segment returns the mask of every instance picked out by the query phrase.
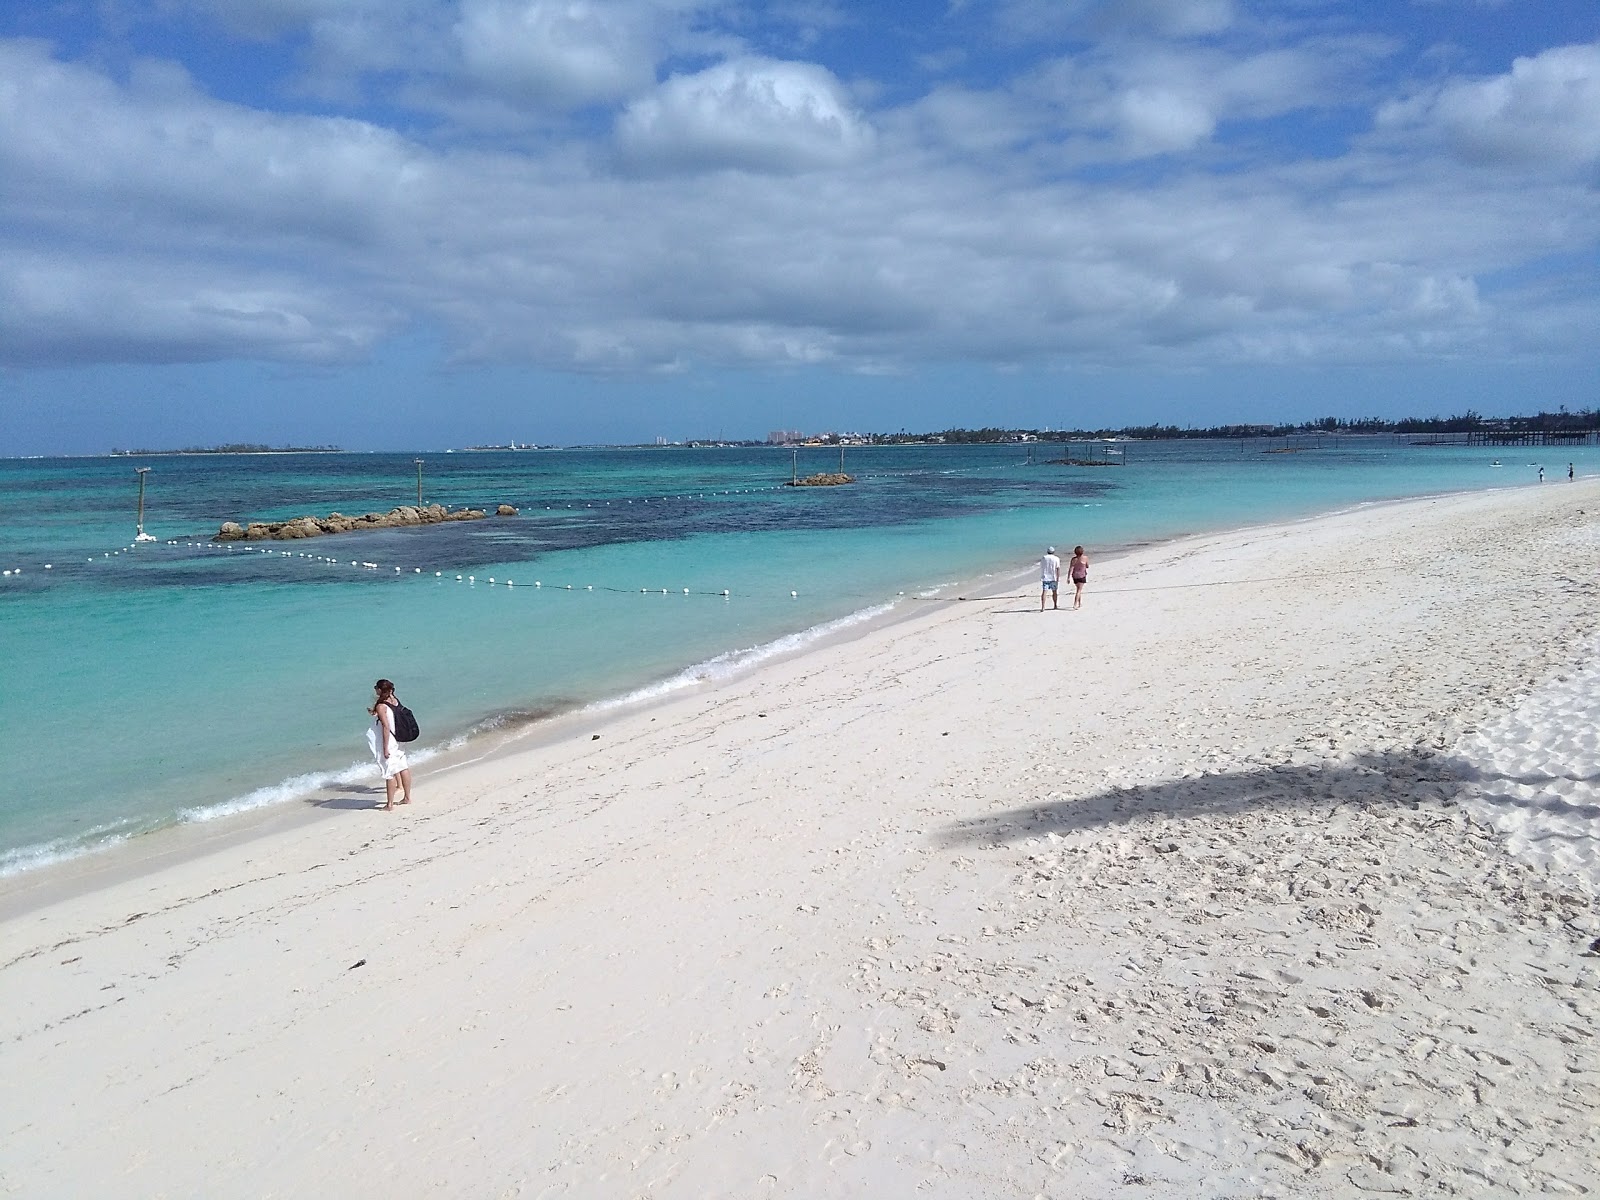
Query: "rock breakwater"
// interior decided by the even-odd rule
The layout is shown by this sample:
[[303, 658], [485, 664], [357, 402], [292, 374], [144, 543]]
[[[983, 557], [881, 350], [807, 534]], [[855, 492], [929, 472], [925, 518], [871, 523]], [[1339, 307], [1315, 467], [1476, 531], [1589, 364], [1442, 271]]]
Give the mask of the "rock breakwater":
[[[252, 522], [242, 525], [231, 521], [223, 523], [213, 541], [292, 540], [367, 529], [428, 525], [446, 522], [484, 519], [488, 514], [482, 509], [450, 510], [440, 504], [421, 507], [400, 506], [387, 513], [369, 513], [359, 516], [349, 516], [336, 512], [324, 517], [303, 516], [281, 522]], [[509, 505], [499, 505], [497, 515], [514, 515], [517, 510]]]

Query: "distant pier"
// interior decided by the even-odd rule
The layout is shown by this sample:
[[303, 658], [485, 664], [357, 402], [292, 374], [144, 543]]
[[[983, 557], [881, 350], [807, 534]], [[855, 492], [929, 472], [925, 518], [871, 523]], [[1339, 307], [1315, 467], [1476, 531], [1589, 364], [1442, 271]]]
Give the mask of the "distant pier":
[[1549, 430], [1495, 430], [1473, 431], [1467, 435], [1467, 444], [1486, 446], [1566, 446], [1595, 444], [1600, 437], [1596, 430], [1572, 429], [1553, 429]]

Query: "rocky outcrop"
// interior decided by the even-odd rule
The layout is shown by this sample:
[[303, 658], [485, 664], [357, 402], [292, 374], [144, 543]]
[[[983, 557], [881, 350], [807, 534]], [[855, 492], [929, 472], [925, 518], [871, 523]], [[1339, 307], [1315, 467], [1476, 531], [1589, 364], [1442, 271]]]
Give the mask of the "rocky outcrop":
[[518, 511], [515, 507], [508, 504], [500, 504], [496, 511], [496, 516], [510, 516], [517, 515]]
[[847, 474], [837, 473], [820, 473], [789, 481], [787, 486], [809, 487], [820, 486], [837, 486], [855, 482], [854, 477]]
[[[483, 509], [450, 510], [438, 504], [425, 507], [400, 506], [385, 514], [369, 513], [359, 516], [348, 516], [335, 512], [324, 518], [304, 516], [281, 522], [251, 522], [243, 526], [231, 521], [223, 523], [213, 541], [291, 540], [368, 529], [425, 525], [456, 521], [484, 519], [487, 515]], [[514, 515], [517, 510], [509, 505], [500, 505], [497, 515]]]

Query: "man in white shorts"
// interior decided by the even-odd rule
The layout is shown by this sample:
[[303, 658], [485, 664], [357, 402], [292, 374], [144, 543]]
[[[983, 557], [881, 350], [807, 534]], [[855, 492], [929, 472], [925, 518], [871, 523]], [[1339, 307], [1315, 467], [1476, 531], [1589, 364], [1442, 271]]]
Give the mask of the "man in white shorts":
[[1040, 561], [1041, 583], [1041, 612], [1045, 610], [1045, 596], [1050, 598], [1054, 607], [1059, 608], [1058, 593], [1062, 564], [1053, 546], [1049, 546]]

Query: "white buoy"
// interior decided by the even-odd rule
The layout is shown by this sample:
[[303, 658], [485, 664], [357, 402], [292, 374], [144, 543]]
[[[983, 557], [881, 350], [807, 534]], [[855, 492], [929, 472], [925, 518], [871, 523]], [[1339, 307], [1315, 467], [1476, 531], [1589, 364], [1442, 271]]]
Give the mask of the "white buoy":
[[458, 581], [462, 581], [463, 576], [459, 574], [454, 578]]
[[53, 569], [53, 564], [48, 563], [44, 565], [44, 569], [49, 570]]
[[586, 585], [586, 590], [590, 591], [594, 590], [593, 585]]
[[664, 595], [668, 594], [668, 590], [666, 588], [662, 588], [660, 593]]
[[436, 571], [435, 574], [436, 577], [442, 577], [442, 572]]
[[688, 588], [683, 588], [683, 595], [690, 595], [690, 589]]
[[491, 584], [494, 584], [496, 582], [494, 577], [489, 577], [487, 581]]
[[514, 581], [508, 579], [505, 584], [508, 588], [514, 586]]
[[730, 593], [726, 588], [721, 593], [723, 597], [728, 597]]
[[565, 586], [565, 590], [573, 590], [573, 585], [569, 584]]
[[797, 597], [797, 592], [792, 590], [791, 592], [791, 596], [792, 598]]
[[419, 574], [421, 573], [420, 568], [414, 568], [414, 573]]
[[475, 576], [468, 576], [468, 582], [476, 582]]
[[537, 588], [542, 587], [542, 581], [536, 580], [534, 586]]

